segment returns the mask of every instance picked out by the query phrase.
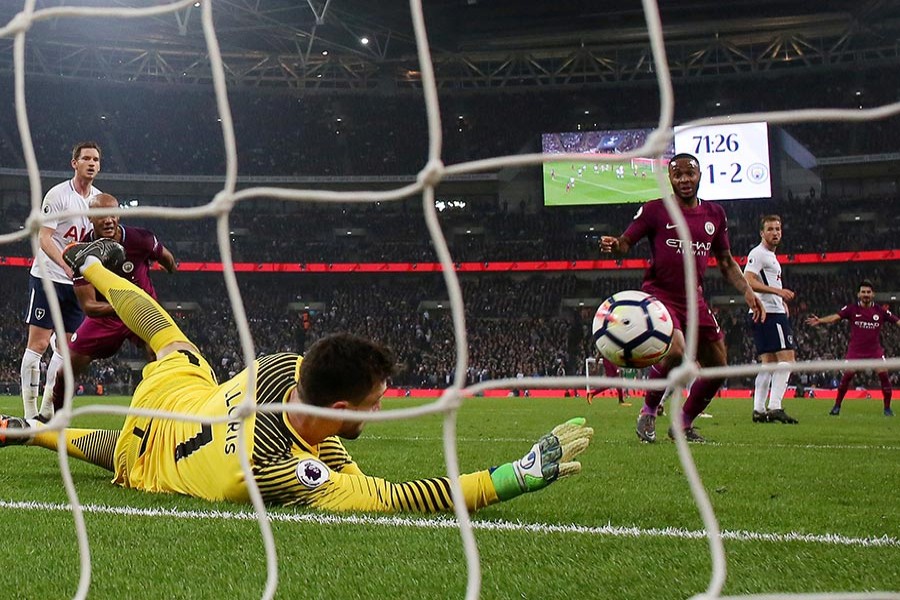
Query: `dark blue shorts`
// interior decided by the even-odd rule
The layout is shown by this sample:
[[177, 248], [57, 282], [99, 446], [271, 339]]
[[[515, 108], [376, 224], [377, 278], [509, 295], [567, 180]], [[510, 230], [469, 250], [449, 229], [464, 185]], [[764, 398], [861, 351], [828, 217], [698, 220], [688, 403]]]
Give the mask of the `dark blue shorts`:
[[753, 322], [749, 316], [755, 344], [757, 355], [795, 349], [795, 343], [790, 321], [787, 315], [782, 313], [768, 313], [764, 322], [760, 323]]
[[[37, 326], [46, 329], [54, 329], [48, 299], [44, 291], [42, 280], [30, 274], [29, 279], [29, 290], [28, 303], [24, 320], [27, 324]], [[69, 285], [53, 282], [63, 317], [64, 330], [68, 333], [75, 332], [84, 318], [84, 314], [77, 300], [73, 285]]]

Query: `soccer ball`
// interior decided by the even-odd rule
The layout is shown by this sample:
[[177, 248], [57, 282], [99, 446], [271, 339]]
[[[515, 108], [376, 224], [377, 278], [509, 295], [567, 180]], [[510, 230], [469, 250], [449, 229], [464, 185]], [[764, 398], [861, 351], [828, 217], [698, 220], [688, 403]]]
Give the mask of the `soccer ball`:
[[603, 357], [620, 367], [639, 368], [648, 367], [660, 361], [667, 353], [671, 345], [674, 328], [672, 319], [664, 305], [654, 297], [643, 292], [630, 290], [616, 293], [601, 304], [595, 315], [592, 328], [593, 334], [592, 339]]

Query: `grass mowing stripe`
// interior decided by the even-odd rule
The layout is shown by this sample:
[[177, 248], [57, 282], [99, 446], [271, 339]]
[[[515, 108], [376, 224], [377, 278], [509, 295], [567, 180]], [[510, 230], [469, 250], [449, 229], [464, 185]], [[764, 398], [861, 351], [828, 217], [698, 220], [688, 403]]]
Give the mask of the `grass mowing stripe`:
[[[767, 448], [815, 450], [877, 450], [900, 451], [900, 445], [868, 445], [860, 444], [856, 445], [828, 444], [787, 444], [769, 443]], [[443, 438], [427, 436], [390, 436], [366, 435], [366, 440], [414, 442], [422, 441], [443, 442]], [[474, 438], [457, 437], [457, 442], [467, 444], [482, 443], [510, 442], [515, 443], [520, 442], [524, 443], [533, 442], [532, 438], [502, 438], [496, 437], [488, 438], [484, 437]], [[631, 439], [602, 439], [595, 436], [591, 442], [592, 446], [598, 444], [640, 446], [641, 442]], [[759, 443], [720, 442], [706, 441], [705, 446], [728, 448], [729, 447], [740, 447], [759, 448]]]
[[[474, 529], [490, 531], [510, 531], [540, 533], [566, 533], [634, 538], [645, 537], [688, 539], [701, 539], [706, 537], [706, 531], [675, 528], [643, 528], [607, 525], [602, 527], [582, 526], [573, 524], [563, 525], [482, 520], [472, 522]], [[427, 529], [448, 529], [457, 527], [456, 521], [450, 517], [427, 518], [413, 518], [394, 516], [339, 515], [319, 513], [287, 513], [269, 512], [270, 521], [321, 524], [341, 524], [420, 528]], [[835, 534], [771, 533], [726, 530], [722, 532], [723, 539], [735, 541], [790, 542], [866, 547], [900, 547], [900, 539], [887, 536], [859, 538]], [[170, 509], [154, 509], [107, 506], [88, 504], [82, 506], [84, 513], [187, 519], [257, 521], [257, 515], [251, 512], [205, 511]], [[0, 500], [0, 509], [61, 512], [72, 510], [70, 505], [58, 503], [26, 502], [13, 502]]]

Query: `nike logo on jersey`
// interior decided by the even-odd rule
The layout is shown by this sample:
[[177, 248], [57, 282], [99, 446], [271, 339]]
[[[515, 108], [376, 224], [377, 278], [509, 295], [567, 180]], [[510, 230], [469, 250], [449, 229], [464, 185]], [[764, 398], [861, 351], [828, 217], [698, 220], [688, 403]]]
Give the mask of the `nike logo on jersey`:
[[672, 229], [676, 228], [676, 226], [675, 224], [671, 224], [667, 223], [666, 225], [666, 229]]

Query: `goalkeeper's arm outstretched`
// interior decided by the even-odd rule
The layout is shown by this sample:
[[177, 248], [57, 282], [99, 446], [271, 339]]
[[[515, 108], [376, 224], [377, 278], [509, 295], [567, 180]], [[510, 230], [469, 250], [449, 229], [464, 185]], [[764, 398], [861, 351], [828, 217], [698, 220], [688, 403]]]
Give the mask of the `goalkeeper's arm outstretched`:
[[[363, 474], [344, 448], [341, 439], [356, 439], [362, 432], [365, 422], [276, 410], [255, 412], [242, 421], [234, 413], [245, 401], [257, 407], [307, 405], [357, 413], [377, 411], [396, 363], [393, 354], [380, 344], [347, 333], [319, 339], [303, 357], [286, 353], [261, 356], [254, 364], [257, 379], [255, 399], [248, 399], [248, 370], [219, 385], [199, 351], [154, 299], [112, 271], [125, 256], [116, 242], [105, 238], [66, 249], [64, 259], [108, 299], [123, 322], [152, 348], [159, 360], [148, 365], [132, 399], [132, 407], [218, 419], [216, 423], [185, 422], [175, 419], [128, 416], [120, 433], [104, 430], [65, 430], [68, 454], [114, 471], [117, 484], [146, 491], [178, 493], [213, 500], [248, 501], [249, 495], [240, 463], [238, 435], [244, 435], [254, 479], [267, 503], [333, 510], [438, 512], [453, 510], [449, 478], [443, 477], [396, 483]], [[467, 507], [472, 510], [538, 490], [580, 471], [581, 465], [574, 459], [587, 448], [594, 431], [580, 418], [574, 418], [540, 438], [522, 459], [459, 477]], [[33, 429], [14, 417], [0, 417], [0, 446], [20, 442], [55, 449], [58, 438], [56, 431]]]

